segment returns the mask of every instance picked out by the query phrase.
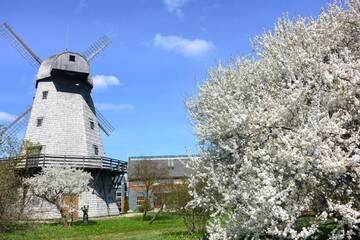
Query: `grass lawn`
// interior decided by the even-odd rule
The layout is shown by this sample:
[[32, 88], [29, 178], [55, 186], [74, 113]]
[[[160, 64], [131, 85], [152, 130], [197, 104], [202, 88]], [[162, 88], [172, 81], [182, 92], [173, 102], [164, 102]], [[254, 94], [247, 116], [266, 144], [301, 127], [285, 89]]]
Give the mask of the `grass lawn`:
[[116, 217], [108, 219], [97, 220], [93, 220], [87, 225], [82, 224], [80, 221], [76, 222], [72, 227], [67, 228], [63, 228], [61, 224], [57, 222], [39, 224], [41, 223], [32, 224], [26, 227], [6, 233], [0, 233], [0, 240], [10, 240], [55, 239], [71, 239], [75, 240], [82, 239], [96, 240], [101, 239], [134, 240], [141, 240], [145, 239], [154, 240], [187, 240], [198, 239], [194, 236], [187, 233], [182, 218], [178, 216], [167, 214], [162, 214], [151, 226], [147, 221], [141, 222], [140, 216], [128, 217]]

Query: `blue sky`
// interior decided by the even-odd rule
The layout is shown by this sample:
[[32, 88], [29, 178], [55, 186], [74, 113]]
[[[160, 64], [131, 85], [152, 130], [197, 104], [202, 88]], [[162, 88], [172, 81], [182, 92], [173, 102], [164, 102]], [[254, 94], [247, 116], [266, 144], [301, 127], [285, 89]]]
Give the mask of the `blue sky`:
[[[42, 1], [37, 0], [29, 1], [12, 0], [0, 2], [0, 22], [7, 21], [13, 28], [42, 59], [66, 49], [82, 52], [93, 42], [102, 35], [108, 35], [112, 40], [112, 44], [92, 62], [92, 72], [97, 84], [93, 91], [93, 98], [99, 109], [114, 126], [117, 130], [109, 137], [102, 137], [106, 152], [108, 156], [126, 160], [129, 156], [146, 155], [162, 155], [196, 153], [196, 139], [184, 103], [188, 98], [195, 95], [199, 84], [205, 80], [207, 70], [219, 62], [225, 63], [237, 56], [251, 54], [251, 39], [257, 35], [272, 29], [277, 18], [288, 12], [290, 17], [299, 16], [316, 16], [331, 1], [323, 0], [175, 0], [121, 0], [102, 1], [80, 0]], [[1, 73], [0, 84], [0, 123], [6, 124], [12, 117], [20, 113], [30, 105], [35, 91], [34, 81], [36, 72], [4, 39], [0, 39], [0, 67]]]

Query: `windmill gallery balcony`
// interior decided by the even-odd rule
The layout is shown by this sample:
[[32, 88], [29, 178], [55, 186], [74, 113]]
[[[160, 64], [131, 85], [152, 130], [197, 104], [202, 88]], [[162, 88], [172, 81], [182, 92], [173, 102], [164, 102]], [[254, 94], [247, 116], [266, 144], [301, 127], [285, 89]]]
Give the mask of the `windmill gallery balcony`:
[[106, 170], [123, 174], [127, 172], [127, 162], [111, 158], [98, 156], [78, 156], [56, 155], [51, 155], [39, 154], [41, 155], [25, 156], [20, 156], [15, 159], [18, 162], [16, 166], [17, 169], [40, 168], [44, 167], [57, 166], [67, 166], [82, 169], [99, 169]]

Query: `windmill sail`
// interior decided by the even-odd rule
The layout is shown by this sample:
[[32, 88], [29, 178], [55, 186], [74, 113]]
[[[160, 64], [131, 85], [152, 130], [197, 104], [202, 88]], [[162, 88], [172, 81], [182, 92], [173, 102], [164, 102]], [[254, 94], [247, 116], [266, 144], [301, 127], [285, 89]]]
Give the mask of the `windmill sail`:
[[38, 68], [42, 61], [25, 43], [12, 29], [7, 23], [3, 23], [0, 27], [0, 32], [3, 37], [8, 40], [11, 44], [31, 65]]
[[12, 122], [8, 125], [3, 128], [0, 132], [0, 136], [5, 137], [10, 137], [14, 136], [23, 129], [27, 126], [27, 124], [29, 117], [31, 109], [31, 107], [30, 107], [27, 109], [21, 114]]
[[100, 113], [98, 109], [94, 109], [96, 110], [96, 115], [100, 129], [108, 136], [110, 136], [110, 135], [115, 129], [107, 119]]
[[108, 37], [104, 36], [100, 38], [97, 41], [91, 45], [90, 46], [82, 55], [88, 60], [86, 61], [90, 61], [94, 58], [108, 46], [111, 42], [111, 41]]

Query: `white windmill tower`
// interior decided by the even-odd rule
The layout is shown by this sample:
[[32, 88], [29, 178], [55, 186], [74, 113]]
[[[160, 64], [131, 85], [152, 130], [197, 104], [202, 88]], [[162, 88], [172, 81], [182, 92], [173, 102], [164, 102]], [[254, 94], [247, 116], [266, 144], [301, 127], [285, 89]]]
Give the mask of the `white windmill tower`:
[[[30, 64], [38, 68], [35, 87], [36, 91], [32, 106], [5, 128], [1, 134], [8, 135], [15, 135], [21, 127], [27, 125], [24, 139], [36, 144], [37, 154], [28, 156], [17, 166], [21, 169], [30, 169], [35, 172], [46, 166], [63, 165], [84, 169], [92, 173], [94, 180], [90, 190], [84, 193], [77, 199], [79, 208], [84, 205], [89, 205], [89, 216], [97, 216], [114, 215], [120, 213], [116, 202], [115, 189], [116, 184], [126, 172], [126, 162], [113, 159], [104, 156], [104, 152], [100, 137], [100, 130], [109, 135], [114, 129], [95, 108], [91, 95], [93, 84], [90, 73], [90, 63], [93, 58], [109, 45], [110, 41], [107, 37], [102, 37], [81, 54], [67, 51], [54, 55], [42, 61], [7, 24], [3, 23], [0, 27], [1, 33]], [[36, 206], [39, 214], [35, 214], [35, 218], [54, 218], [54, 207], [45, 205]]]

